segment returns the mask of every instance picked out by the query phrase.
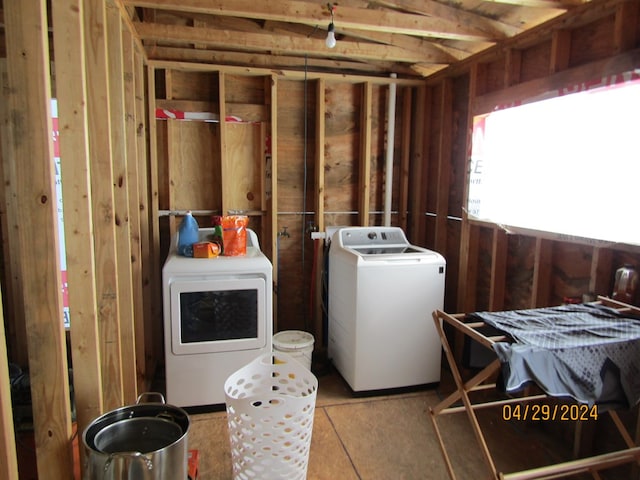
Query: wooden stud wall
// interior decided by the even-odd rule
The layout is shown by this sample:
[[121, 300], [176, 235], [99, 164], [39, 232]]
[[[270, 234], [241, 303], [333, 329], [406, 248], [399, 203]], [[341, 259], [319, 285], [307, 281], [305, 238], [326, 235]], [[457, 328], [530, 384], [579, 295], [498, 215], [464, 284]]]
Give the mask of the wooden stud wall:
[[4, 9], [6, 26], [8, 89], [6, 98], [10, 119], [3, 140], [8, 143], [9, 161], [14, 163], [15, 182], [18, 217], [9, 244], [19, 245], [19, 274], [23, 281], [24, 303], [32, 402], [38, 470], [58, 471], [60, 478], [71, 478], [71, 416], [64, 330], [62, 319], [62, 298], [60, 286], [60, 266], [58, 256], [45, 253], [58, 246], [54, 176], [51, 110], [51, 87], [48, 64], [47, 17], [43, 2], [9, 2]]
[[[4, 281], [7, 287], [9, 358], [28, 371], [30, 379], [37, 465], [41, 478], [74, 478], [72, 430], [80, 431], [107, 410], [135, 402], [138, 388], [148, 388], [146, 320], [143, 316], [144, 264], [150, 266], [147, 250], [149, 229], [145, 125], [143, 53], [114, 1], [59, 0], [52, 4], [50, 29], [43, 1], [4, 2], [7, 60], [0, 62], [5, 101], [0, 102], [3, 186], [3, 247], [5, 258]], [[54, 88], [57, 101], [63, 194], [67, 276], [72, 327], [66, 336], [62, 320], [62, 296], [54, 180], [51, 104]], [[3, 456], [0, 478], [17, 479], [13, 426], [0, 423]], [[77, 427], [72, 429], [69, 370], [72, 365]], [[3, 417], [11, 407], [10, 396], [1, 395]], [[55, 85], [50, 80], [51, 50], [55, 53]], [[7, 355], [1, 353], [2, 370], [8, 372]], [[2, 376], [2, 392], [9, 392], [8, 381]], [[46, 33], [53, 30], [53, 49]]]
[[[203, 123], [172, 120], [155, 120], [158, 151], [151, 153], [158, 163], [159, 210], [179, 211], [193, 209], [250, 212], [250, 227], [256, 230], [274, 268], [274, 302], [276, 329], [308, 329], [318, 337], [318, 344], [322, 349], [322, 309], [321, 274], [323, 258], [321, 245], [310, 239], [310, 232], [331, 225], [371, 224], [380, 221], [383, 197], [384, 169], [382, 154], [384, 150], [387, 88], [380, 80], [336, 79], [317, 74], [311, 78], [278, 78], [258, 69], [248, 73], [232, 67], [174, 64], [167, 62], [153, 62], [152, 67], [162, 67], [162, 75], [157, 75], [155, 108], [202, 109], [219, 114], [221, 121], [213, 126], [219, 133], [219, 148], [213, 151], [206, 145], [213, 134], [206, 132], [185, 142], [180, 131]], [[408, 205], [408, 164], [412, 149], [410, 144], [402, 148], [405, 161], [404, 170], [396, 159], [394, 167], [393, 204], [400, 202], [399, 184], [404, 180], [404, 204]], [[220, 174], [176, 192], [184, 175], [184, 161], [190, 153], [190, 171], [206, 170], [209, 161]], [[408, 111], [396, 113], [396, 122], [402, 126], [394, 141], [397, 145], [403, 137], [410, 138], [412, 103], [401, 102]], [[214, 198], [198, 203], [198, 194], [203, 191], [221, 192], [221, 204]], [[271, 139], [271, 155], [264, 156], [264, 144], [267, 137]], [[161, 241], [160, 264], [168, 246], [168, 237]], [[403, 81], [409, 99], [415, 82]], [[160, 231], [163, 238], [175, 231], [174, 225]], [[241, 123], [226, 120], [231, 115], [241, 117]], [[276, 95], [279, 90], [287, 91], [287, 95]], [[184, 151], [186, 142], [191, 152]]]
[[88, 117], [87, 104], [87, 77], [85, 69], [85, 35], [83, 25], [84, 10], [80, 0], [73, 0], [66, 2], [57, 2], [52, 6], [53, 22], [57, 27], [54, 33], [54, 46], [67, 43], [74, 46], [65, 49], [63, 54], [59, 52], [56, 65], [71, 77], [76, 78], [76, 82], [61, 82], [57, 89], [59, 125], [64, 141], [60, 143], [61, 161], [61, 170], [65, 172], [63, 195], [65, 211], [66, 242], [69, 246], [67, 253], [67, 269], [70, 303], [74, 306], [72, 315], [74, 327], [70, 332], [71, 342], [84, 348], [72, 348], [72, 363], [79, 366], [74, 376], [77, 419], [79, 425], [87, 425], [104, 411], [101, 377], [99, 329], [97, 308], [96, 269], [94, 249]]

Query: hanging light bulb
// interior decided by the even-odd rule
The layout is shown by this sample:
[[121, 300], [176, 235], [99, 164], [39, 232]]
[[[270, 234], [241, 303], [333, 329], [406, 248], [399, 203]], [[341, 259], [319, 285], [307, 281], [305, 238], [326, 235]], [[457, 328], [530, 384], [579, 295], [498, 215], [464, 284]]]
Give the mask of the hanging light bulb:
[[325, 43], [328, 48], [334, 48], [336, 45], [335, 30], [334, 23], [334, 12], [335, 6], [329, 2], [327, 5], [329, 12], [331, 16], [331, 20], [328, 27], [328, 31]]
[[335, 47], [337, 42], [335, 36], [335, 30], [333, 22], [331, 22], [328, 27], [328, 31], [325, 43], [328, 48], [333, 48]]

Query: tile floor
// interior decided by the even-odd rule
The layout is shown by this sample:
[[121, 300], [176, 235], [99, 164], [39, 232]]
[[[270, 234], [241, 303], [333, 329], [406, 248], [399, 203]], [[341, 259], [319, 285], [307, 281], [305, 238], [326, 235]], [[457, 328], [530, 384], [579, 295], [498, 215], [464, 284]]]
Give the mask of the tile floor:
[[[432, 425], [428, 416], [428, 409], [453, 390], [451, 380], [444, 371], [442, 382], [437, 386], [406, 392], [372, 396], [355, 396], [340, 375], [328, 366], [323, 373], [317, 373], [314, 363], [314, 372], [319, 380], [310, 453], [308, 463], [308, 480], [351, 480], [447, 479], [447, 473]], [[487, 442], [499, 470], [510, 472], [552, 463], [570, 457], [571, 441], [533, 427], [503, 421], [500, 412], [491, 413], [487, 410], [480, 410], [478, 416], [487, 436]], [[221, 411], [206, 413], [193, 413], [188, 446], [200, 451], [199, 480], [227, 480], [232, 478], [232, 467], [228, 436], [226, 412]], [[452, 453], [452, 462], [458, 478], [463, 480], [490, 478], [476, 445], [473, 433], [468, 424], [466, 415], [462, 413], [440, 417], [439, 424], [446, 442]]]

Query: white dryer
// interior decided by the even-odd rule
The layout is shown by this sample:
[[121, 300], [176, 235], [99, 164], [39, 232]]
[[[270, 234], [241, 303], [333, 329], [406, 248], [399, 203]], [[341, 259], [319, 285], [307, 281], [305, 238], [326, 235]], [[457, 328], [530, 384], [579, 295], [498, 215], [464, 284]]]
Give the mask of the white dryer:
[[446, 260], [438, 253], [409, 243], [402, 229], [398, 227], [344, 227], [333, 234], [329, 251], [328, 334], [328, 356], [354, 392], [404, 387], [440, 382], [441, 344], [432, 316], [434, 310], [443, 308]]
[[[163, 268], [163, 291], [166, 386], [166, 397], [169, 404], [186, 407], [225, 403], [224, 383], [230, 375], [262, 354], [272, 352], [272, 264], [260, 249], [257, 234], [247, 228], [247, 250], [244, 256], [220, 256], [216, 258], [190, 258], [179, 255], [176, 249], [176, 238], [173, 239], [169, 254]], [[200, 228], [199, 240], [208, 240], [213, 233], [213, 228]]]

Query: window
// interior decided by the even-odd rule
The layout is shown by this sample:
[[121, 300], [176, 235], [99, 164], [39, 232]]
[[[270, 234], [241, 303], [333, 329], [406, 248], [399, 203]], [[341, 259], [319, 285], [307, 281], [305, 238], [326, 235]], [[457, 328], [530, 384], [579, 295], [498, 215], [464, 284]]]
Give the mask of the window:
[[562, 239], [592, 239], [599, 241], [640, 245], [640, 224], [638, 213], [640, 198], [637, 185], [640, 180], [640, 76], [636, 73], [624, 77], [622, 82], [554, 97], [474, 117], [467, 209], [469, 218], [502, 225], [509, 230], [531, 230], [556, 234]]

